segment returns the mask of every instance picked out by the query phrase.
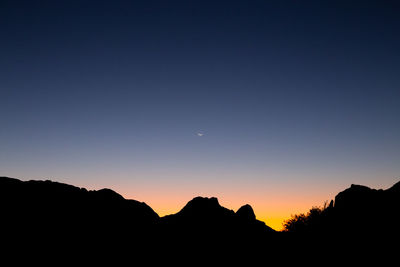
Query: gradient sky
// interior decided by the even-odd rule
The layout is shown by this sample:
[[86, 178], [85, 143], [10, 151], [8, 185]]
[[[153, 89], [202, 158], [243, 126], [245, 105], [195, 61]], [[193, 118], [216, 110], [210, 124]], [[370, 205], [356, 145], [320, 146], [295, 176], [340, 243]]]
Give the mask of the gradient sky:
[[322, 204], [353, 183], [386, 189], [400, 179], [400, 1], [260, 1], [0, 1], [0, 8], [0, 175], [24, 179], [49, 179], [92, 189], [111, 188], [126, 197], [146, 202], [160, 215], [177, 212], [192, 198], [199, 195], [218, 197], [222, 205], [234, 210], [247, 203], [252, 205], [258, 218], [276, 229], [280, 229], [282, 221], [294, 214]]

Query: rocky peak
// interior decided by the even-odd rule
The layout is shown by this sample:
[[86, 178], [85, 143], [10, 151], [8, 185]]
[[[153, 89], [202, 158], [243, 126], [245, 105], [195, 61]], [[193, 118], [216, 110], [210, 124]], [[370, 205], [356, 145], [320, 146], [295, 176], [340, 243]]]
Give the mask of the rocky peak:
[[242, 219], [249, 220], [255, 220], [256, 218], [256, 217], [252, 208], [250, 205], [247, 204], [241, 207], [240, 207], [236, 213], [237, 216]]
[[202, 213], [219, 210], [219, 209], [223, 209], [220, 205], [217, 198], [213, 197], [209, 198], [205, 197], [195, 197], [195, 198], [188, 202], [184, 208], [179, 212], [182, 213], [194, 213], [194, 212], [198, 213]]

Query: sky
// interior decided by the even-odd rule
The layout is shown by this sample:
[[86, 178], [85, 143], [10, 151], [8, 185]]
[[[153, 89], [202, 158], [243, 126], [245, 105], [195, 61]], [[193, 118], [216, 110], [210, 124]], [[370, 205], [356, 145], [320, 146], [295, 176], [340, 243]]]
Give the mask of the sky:
[[2, 0], [0, 8], [0, 175], [23, 179], [49, 179], [91, 189], [110, 188], [128, 198], [146, 202], [161, 216], [177, 212], [195, 196], [218, 197], [221, 205], [234, 210], [245, 204], [252, 205], [258, 218], [275, 229], [281, 229], [283, 221], [293, 214], [305, 212], [313, 206], [320, 206], [353, 183], [378, 188], [388, 188], [400, 179], [400, 2], [387, 0], [373, 1], [266, 1], [151, 1], [14, 1]]

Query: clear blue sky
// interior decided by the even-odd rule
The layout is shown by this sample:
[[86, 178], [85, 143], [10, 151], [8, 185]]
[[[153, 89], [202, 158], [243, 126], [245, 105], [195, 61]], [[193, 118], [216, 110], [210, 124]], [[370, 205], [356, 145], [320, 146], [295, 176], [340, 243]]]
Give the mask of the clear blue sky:
[[111, 187], [128, 197], [146, 201], [162, 214], [177, 208], [196, 194], [217, 195], [231, 208], [238, 208], [236, 203], [250, 202], [265, 219], [283, 200], [292, 201], [294, 212], [305, 208], [295, 203], [318, 204], [354, 182], [384, 189], [400, 179], [400, 4], [396, 1], [0, 1], [0, 174], [23, 179], [52, 179], [90, 188]]

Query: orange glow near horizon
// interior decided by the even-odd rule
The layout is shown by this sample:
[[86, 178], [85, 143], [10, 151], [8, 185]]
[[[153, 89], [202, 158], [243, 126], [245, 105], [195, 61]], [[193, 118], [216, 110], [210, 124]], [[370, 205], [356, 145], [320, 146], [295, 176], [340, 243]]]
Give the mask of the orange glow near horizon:
[[314, 206], [322, 206], [324, 202], [333, 199], [336, 194], [346, 188], [346, 186], [341, 187], [337, 185], [330, 184], [303, 183], [292, 181], [269, 182], [250, 180], [245, 181], [237, 179], [225, 180], [217, 179], [200, 183], [195, 183], [182, 179], [176, 180], [168, 179], [160, 179], [156, 182], [152, 179], [146, 180], [139, 183], [133, 179], [127, 183], [126, 180], [118, 178], [109, 183], [100, 184], [97, 179], [96, 189], [107, 187], [112, 189], [126, 198], [144, 202], [154, 210], [161, 217], [166, 215], [178, 213], [191, 199], [198, 196], [218, 198], [220, 205], [236, 212], [243, 205], [248, 204], [252, 206], [257, 219], [266, 223], [266, 225], [276, 230], [282, 230], [284, 221], [288, 219], [293, 215], [306, 212]]
[[[268, 214], [264, 216], [260, 215], [255, 212], [256, 214], [256, 218], [261, 221], [262, 221], [268, 226], [275, 230], [280, 231], [283, 229], [283, 225], [284, 221], [290, 218], [292, 214], [282, 212], [282, 214], [278, 213], [274, 214]], [[183, 206], [177, 209], [160, 208], [160, 209], [153, 208], [154, 211], [161, 217], [179, 212]]]
[[167, 196], [163, 195], [153, 196], [141, 194], [140, 199], [138, 194], [123, 194], [125, 198], [134, 199], [145, 202], [148, 205], [161, 217], [179, 212], [190, 200], [197, 196], [210, 197], [217, 197], [221, 206], [232, 210], [236, 212], [240, 207], [246, 204], [251, 205], [255, 213], [257, 219], [264, 222], [268, 226], [278, 231], [282, 230], [284, 221], [292, 217], [292, 215], [306, 212], [314, 206], [322, 206], [329, 196], [324, 197], [318, 194], [304, 198], [304, 195], [294, 195], [288, 196], [272, 195], [268, 197], [264, 196], [251, 195], [246, 197], [242, 195], [228, 194], [220, 196], [213, 194], [195, 194], [191, 195], [182, 193]]
[[[250, 204], [253, 208], [257, 219], [264, 222], [268, 226], [278, 231], [282, 230], [284, 221], [290, 218], [292, 215], [306, 212], [313, 206], [321, 206], [319, 205], [314, 205], [307, 202], [301, 203], [303, 204], [296, 203], [293, 207], [289, 207], [289, 203], [281, 203], [276, 205], [276, 207], [264, 208], [260, 205], [249, 203], [242, 203], [245, 204]], [[161, 217], [179, 212], [192, 198], [185, 200], [173, 200], [147, 201], [143, 201], [147, 204]], [[232, 210], [236, 212], [242, 205], [230, 205], [224, 201], [219, 200], [220, 205], [224, 207]]]
[[[294, 175], [281, 176], [275, 175], [277, 179], [257, 179], [248, 174], [246, 180], [240, 179], [239, 175], [227, 177], [218, 173], [213, 173], [213, 177], [206, 179], [200, 179], [201, 175], [195, 176], [186, 173], [177, 178], [168, 177], [154, 178], [155, 176], [142, 174], [138, 175], [142, 179], [136, 179], [123, 174], [119, 175], [115, 174], [100, 173], [93, 178], [82, 183], [83, 179], [76, 175], [74, 180], [68, 179], [56, 179], [60, 182], [63, 182], [91, 190], [98, 190], [102, 188], [109, 188], [120, 194], [127, 199], [132, 199], [143, 202], [152, 208], [160, 216], [178, 213], [191, 199], [198, 196], [218, 198], [220, 205], [236, 212], [241, 206], [248, 204], [252, 206], [257, 219], [264, 222], [268, 226], [276, 230], [282, 230], [284, 221], [296, 214], [308, 212], [313, 206], [323, 206], [325, 201], [330, 201], [340, 192], [349, 187], [352, 183], [363, 184], [372, 188], [390, 188], [397, 180], [382, 182], [367, 183], [356, 177], [338, 182], [334, 179], [316, 180], [317, 175], [300, 177]], [[389, 178], [394, 175], [385, 175]], [[290, 180], [289, 176], [295, 176]]]

